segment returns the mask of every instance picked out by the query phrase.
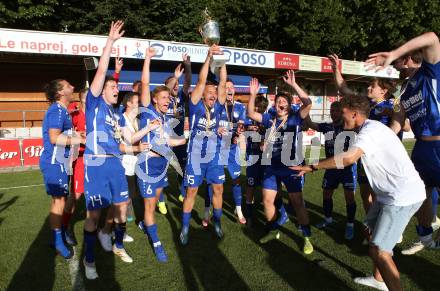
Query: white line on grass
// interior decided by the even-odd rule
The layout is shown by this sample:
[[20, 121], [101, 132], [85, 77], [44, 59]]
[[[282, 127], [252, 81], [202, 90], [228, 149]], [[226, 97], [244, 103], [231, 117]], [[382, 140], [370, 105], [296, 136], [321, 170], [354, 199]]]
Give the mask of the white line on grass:
[[22, 186], [8, 187], [0, 188], [0, 190], [8, 190], [13, 189], [26, 188], [35, 187], [42, 186], [45, 184], [36, 184], [32, 185], [26, 185]]
[[82, 274], [79, 270], [79, 261], [77, 255], [77, 251], [75, 247], [73, 247], [73, 251], [74, 253], [73, 257], [69, 260], [69, 272], [72, 286], [72, 290], [77, 291], [85, 291], [84, 280]]

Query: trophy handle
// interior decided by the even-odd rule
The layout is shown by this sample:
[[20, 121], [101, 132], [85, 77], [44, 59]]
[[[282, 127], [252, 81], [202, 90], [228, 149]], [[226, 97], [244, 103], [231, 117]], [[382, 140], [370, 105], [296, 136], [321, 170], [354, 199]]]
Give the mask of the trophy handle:
[[203, 38], [204, 38], [203, 33], [202, 26], [199, 26], [199, 32], [202, 37]]

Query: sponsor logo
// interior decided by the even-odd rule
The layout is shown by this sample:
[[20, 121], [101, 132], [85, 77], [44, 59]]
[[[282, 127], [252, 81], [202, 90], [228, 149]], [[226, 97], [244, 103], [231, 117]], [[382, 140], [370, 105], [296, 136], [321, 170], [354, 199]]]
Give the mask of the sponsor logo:
[[254, 65], [265, 66], [267, 61], [266, 56], [267, 55], [262, 54], [247, 52], [234, 51], [232, 52], [226, 49], [222, 51], [226, 55], [228, 59], [227, 62], [230, 63], [248, 65]]
[[149, 46], [153, 48], [156, 50], [156, 55], [153, 57], [158, 58], [159, 58], [163, 56], [165, 49], [165, 48], [162, 44], [158, 43], [153, 43], [153, 44]]

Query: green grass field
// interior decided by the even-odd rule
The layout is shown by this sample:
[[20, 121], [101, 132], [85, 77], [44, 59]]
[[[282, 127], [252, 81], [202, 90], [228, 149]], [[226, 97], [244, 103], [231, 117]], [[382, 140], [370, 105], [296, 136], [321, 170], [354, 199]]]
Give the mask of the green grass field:
[[[0, 263], [0, 290], [69, 290], [83, 287], [87, 290], [264, 290], [369, 290], [356, 286], [352, 281], [353, 277], [371, 273], [371, 266], [366, 247], [362, 246], [361, 223], [364, 213], [359, 195], [356, 197], [358, 206], [355, 225], [356, 233], [353, 241], [348, 242], [343, 239], [345, 223], [345, 205], [341, 188], [334, 195], [336, 227], [332, 230], [325, 232], [312, 227], [312, 239], [316, 252], [307, 256], [302, 253], [302, 238], [294, 223], [290, 222], [283, 227], [281, 239], [262, 246], [257, 241], [264, 233], [264, 218], [261, 206], [258, 202], [257, 221], [253, 230], [237, 224], [234, 214], [230, 184], [226, 184], [223, 223], [225, 238], [219, 242], [215, 237], [212, 228], [205, 230], [200, 226], [203, 213], [203, 198], [198, 196], [191, 223], [189, 247], [181, 247], [177, 241], [180, 228], [181, 204], [177, 199], [177, 189], [174, 175], [170, 175], [170, 187], [167, 191], [167, 205], [169, 211], [167, 215], [156, 214], [160, 237], [169, 256], [169, 262], [165, 264], [158, 263], [147, 240], [134, 223], [128, 223], [128, 231], [136, 240], [125, 246], [134, 259], [133, 264], [125, 264], [111, 253], [105, 253], [98, 244], [96, 248], [99, 279], [88, 283], [83, 277], [83, 266], [78, 263], [83, 256], [82, 231], [85, 216], [84, 203], [80, 206], [75, 217], [75, 231], [79, 244], [76, 248], [76, 260], [67, 261], [56, 255], [48, 246], [50, 234], [48, 219], [50, 199], [44, 191], [44, 186], [5, 189], [20, 186], [42, 184], [42, 178], [39, 170], [17, 173], [0, 174], [0, 248], [2, 252]], [[400, 255], [400, 250], [408, 246], [416, 237], [413, 219], [406, 230], [403, 243], [395, 247], [395, 259], [401, 272], [404, 290], [438, 290], [440, 283], [440, 251], [427, 250], [410, 257]], [[304, 192], [312, 226], [322, 219], [322, 201], [321, 190], [322, 172], [307, 175]], [[411, 148], [412, 144], [406, 143], [407, 149]], [[258, 190], [257, 199], [262, 195]]]

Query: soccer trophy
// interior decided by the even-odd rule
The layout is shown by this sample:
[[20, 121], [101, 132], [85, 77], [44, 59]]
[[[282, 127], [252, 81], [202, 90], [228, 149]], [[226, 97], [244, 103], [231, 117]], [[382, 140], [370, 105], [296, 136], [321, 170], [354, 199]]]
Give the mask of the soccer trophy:
[[[199, 29], [201, 35], [206, 45], [210, 46], [214, 45], [218, 45], [220, 41], [220, 36], [219, 25], [217, 21], [213, 21], [209, 13], [208, 8], [206, 8], [203, 13], [205, 20], [204, 24]], [[228, 58], [224, 55], [213, 55], [210, 65], [211, 73], [217, 71], [220, 67], [224, 65]]]

